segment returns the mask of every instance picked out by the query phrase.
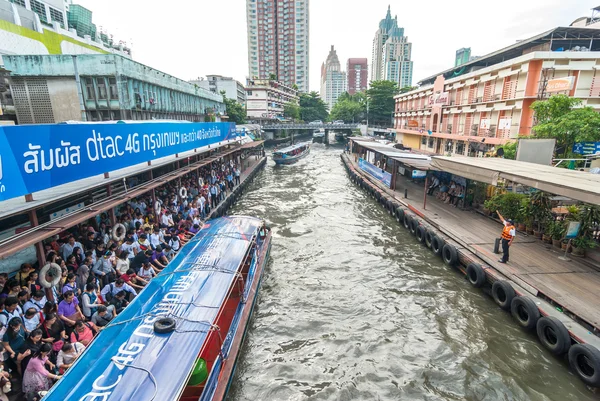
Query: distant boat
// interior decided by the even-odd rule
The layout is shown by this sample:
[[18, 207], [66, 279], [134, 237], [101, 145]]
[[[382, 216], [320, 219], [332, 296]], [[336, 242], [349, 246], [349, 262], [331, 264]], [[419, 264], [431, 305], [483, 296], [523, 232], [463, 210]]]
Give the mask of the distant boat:
[[313, 134], [313, 139], [323, 139], [325, 136], [325, 131], [326, 130], [322, 129], [318, 131], [315, 131]]
[[276, 150], [273, 154], [273, 159], [277, 165], [284, 164], [291, 164], [295, 162], [309, 154], [310, 150], [310, 142], [303, 142], [282, 149]]

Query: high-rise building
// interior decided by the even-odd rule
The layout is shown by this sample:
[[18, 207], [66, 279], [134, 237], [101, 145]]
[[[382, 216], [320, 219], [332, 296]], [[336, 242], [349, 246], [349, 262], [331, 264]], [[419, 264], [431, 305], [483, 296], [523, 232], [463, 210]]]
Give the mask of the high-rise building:
[[347, 92], [352, 95], [358, 92], [365, 91], [368, 87], [368, 58], [351, 58], [348, 59], [346, 72], [347, 76]]
[[331, 110], [337, 101], [339, 96], [346, 91], [346, 73], [341, 70], [341, 65], [338, 57], [333, 45], [332, 45], [328, 56], [326, 62], [322, 64], [321, 75], [321, 84], [320, 93], [321, 97]]
[[244, 85], [238, 81], [230, 77], [226, 77], [219, 75], [207, 75], [206, 79], [201, 77], [195, 80], [188, 81], [189, 82], [202, 88], [209, 90], [214, 93], [219, 94], [225, 91], [225, 96], [229, 99], [235, 100], [242, 105], [246, 105], [246, 91]]
[[247, 0], [248, 59], [250, 79], [273, 79], [290, 86], [296, 85], [301, 92], [309, 92], [309, 0]]
[[412, 43], [408, 42], [408, 38], [404, 34], [404, 29], [398, 26], [397, 16], [392, 19], [390, 7], [388, 7], [386, 18], [381, 21], [373, 42], [372, 62], [371, 71], [371, 80], [388, 80], [397, 82], [400, 88], [412, 85], [413, 62], [411, 60]]
[[460, 65], [464, 64], [470, 61], [471, 55], [471, 48], [461, 48], [456, 51], [455, 64], [454, 66], [456, 67]]

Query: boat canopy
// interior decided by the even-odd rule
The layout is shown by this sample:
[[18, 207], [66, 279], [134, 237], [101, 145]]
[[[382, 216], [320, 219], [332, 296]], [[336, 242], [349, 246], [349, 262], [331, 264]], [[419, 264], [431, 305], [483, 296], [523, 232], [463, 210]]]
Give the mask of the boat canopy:
[[[176, 400], [183, 391], [203, 345], [232, 284], [236, 277], [236, 273], [262, 223], [260, 219], [236, 216], [212, 220], [184, 247], [172, 262], [142, 290], [126, 309], [105, 327], [43, 400], [48, 401], [80, 400], [127, 401]], [[176, 330], [167, 334], [156, 334], [153, 329], [153, 322], [162, 317], [170, 317], [176, 320]]]
[[306, 147], [310, 145], [310, 142], [302, 142], [304, 143], [300, 143], [293, 145], [280, 149], [277, 150], [273, 153], [279, 154], [283, 154], [288, 153], [294, 150], [301, 148]]

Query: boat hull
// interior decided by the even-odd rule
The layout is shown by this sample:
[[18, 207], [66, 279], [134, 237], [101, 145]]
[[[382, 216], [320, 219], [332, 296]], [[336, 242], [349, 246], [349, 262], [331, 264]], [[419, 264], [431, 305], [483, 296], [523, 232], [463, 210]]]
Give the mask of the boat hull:
[[289, 165], [294, 163], [306, 156], [310, 153], [310, 148], [304, 152], [300, 154], [295, 156], [278, 159], [273, 159], [276, 164], [279, 165]]
[[250, 289], [244, 310], [240, 319], [238, 329], [234, 336], [228, 356], [223, 365], [219, 377], [219, 381], [215, 390], [214, 395], [211, 401], [223, 401], [226, 397], [229, 389], [231, 385], [240, 352], [248, 330], [250, 320], [253, 313], [263, 276], [270, 252], [271, 244], [271, 231], [269, 231], [260, 255], [260, 262], [257, 267], [253, 282]]

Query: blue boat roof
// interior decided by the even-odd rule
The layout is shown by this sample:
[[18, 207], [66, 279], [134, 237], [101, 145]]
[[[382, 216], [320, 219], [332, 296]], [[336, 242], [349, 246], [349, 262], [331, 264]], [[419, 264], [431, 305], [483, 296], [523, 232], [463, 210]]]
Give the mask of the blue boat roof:
[[304, 146], [310, 146], [311, 142], [303, 142], [293, 145], [289, 146], [285, 148], [279, 149], [273, 152], [276, 153], [286, 153]]
[[[183, 390], [203, 344], [232, 283], [238, 268], [247, 252], [253, 236], [262, 224], [260, 219], [234, 216], [212, 220], [185, 246], [171, 263], [141, 291], [128, 307], [107, 326], [45, 397], [44, 401], [84, 400], [127, 401], [176, 400]], [[176, 330], [168, 334], [158, 334], [153, 331], [153, 322], [159, 317], [173, 317], [177, 323]]]

